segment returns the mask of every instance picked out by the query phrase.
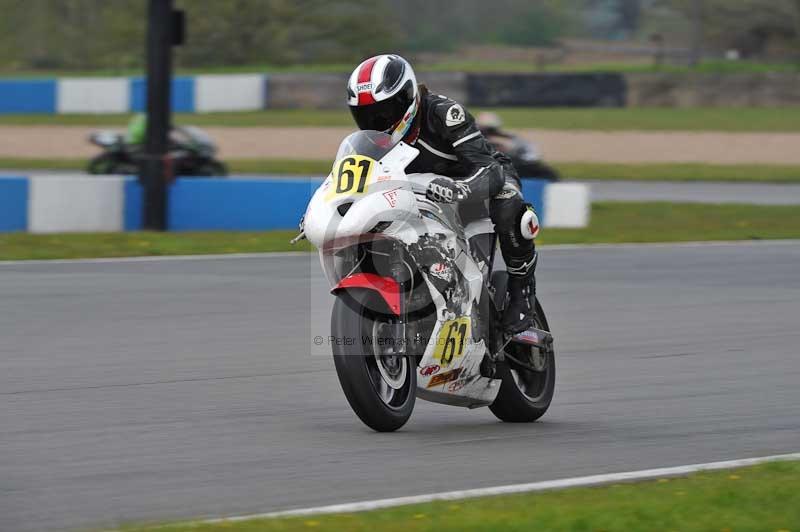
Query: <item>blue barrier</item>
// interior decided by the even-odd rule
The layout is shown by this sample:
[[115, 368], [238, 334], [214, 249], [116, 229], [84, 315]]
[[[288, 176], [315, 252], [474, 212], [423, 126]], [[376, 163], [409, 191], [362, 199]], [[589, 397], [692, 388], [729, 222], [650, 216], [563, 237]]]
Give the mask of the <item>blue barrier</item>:
[[[168, 229], [176, 231], [205, 230], [251, 230], [294, 229], [301, 218], [313, 193], [322, 182], [322, 178], [178, 178], [170, 187], [168, 194]], [[27, 177], [8, 176], [0, 178], [0, 232], [15, 231], [26, 231], [28, 223], [29, 184]], [[127, 177], [124, 183], [123, 216], [123, 229], [127, 231], [142, 230], [143, 191], [135, 177]], [[526, 200], [534, 205], [541, 221], [545, 219], [547, 207], [544, 203], [544, 193], [547, 181], [535, 179], [522, 179], [522, 189]]]
[[321, 183], [321, 179], [258, 179], [178, 178], [169, 191], [169, 205], [168, 226], [170, 230], [182, 231], [199, 230], [251, 230], [291, 229], [296, 227], [313, 193]]
[[540, 179], [521, 178], [523, 196], [527, 202], [533, 204], [540, 222], [543, 222], [545, 218], [545, 212], [546, 206], [544, 200], [544, 191], [548, 181]]
[[0, 114], [21, 113], [55, 114], [56, 108], [56, 79], [35, 79], [33, 80], [0, 80]]
[[143, 207], [142, 196], [143, 198], [142, 188], [138, 181], [138, 177], [129, 177], [125, 179], [124, 188], [123, 223], [124, 231], [137, 231], [142, 229], [142, 215]]
[[[190, 113], [195, 111], [195, 93], [194, 88], [195, 82], [193, 77], [180, 76], [173, 78], [171, 88], [171, 103], [173, 112], [179, 112]], [[146, 112], [146, 80], [142, 77], [135, 77], [130, 79], [130, 99], [129, 108], [131, 112]]]
[[[182, 231], [199, 230], [251, 230], [290, 229], [295, 228], [306, 208], [308, 202], [322, 180], [318, 178], [295, 179], [179, 178], [174, 182], [169, 191], [168, 208], [168, 226], [170, 230]], [[141, 228], [141, 190], [138, 184], [132, 181], [125, 184], [125, 230], [135, 230]], [[541, 220], [545, 219], [544, 190], [547, 182], [543, 180], [527, 179], [521, 181], [525, 200], [533, 204]]]
[[25, 177], [6, 177], [0, 177], [0, 232], [23, 231], [27, 230], [28, 214], [28, 190], [29, 192], [28, 179]]

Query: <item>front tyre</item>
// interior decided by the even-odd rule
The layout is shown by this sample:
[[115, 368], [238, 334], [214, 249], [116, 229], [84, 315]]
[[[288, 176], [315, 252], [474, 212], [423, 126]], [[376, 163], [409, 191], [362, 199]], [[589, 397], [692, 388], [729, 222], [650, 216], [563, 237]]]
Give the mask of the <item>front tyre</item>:
[[[506, 348], [510, 354], [537, 370], [522, 368], [509, 359], [497, 366], [498, 375], [502, 380], [500, 390], [494, 402], [489, 408], [496, 417], [505, 422], [532, 422], [543, 416], [549, 407], [553, 397], [555, 384], [555, 362], [554, 349], [542, 350], [531, 346], [511, 343]], [[536, 314], [533, 327], [550, 331], [542, 308], [537, 299], [536, 304]]]
[[195, 172], [192, 172], [193, 175], [209, 177], [222, 177], [227, 176], [228, 172], [227, 167], [224, 163], [217, 161], [213, 159], [209, 159], [200, 164]]
[[391, 335], [394, 316], [389, 314], [385, 304], [378, 294], [370, 290], [354, 290], [339, 294], [333, 307], [331, 325], [332, 336], [338, 340], [333, 343], [333, 354], [336, 371], [345, 396], [356, 415], [368, 426], [377, 432], [390, 432], [398, 429], [406, 423], [412, 412], [415, 400], [416, 384], [416, 366], [410, 358], [392, 354], [392, 348], [396, 341]]
[[104, 152], [91, 159], [87, 167], [87, 172], [94, 175], [134, 175], [139, 171], [135, 164], [125, 162], [117, 153], [111, 152]]

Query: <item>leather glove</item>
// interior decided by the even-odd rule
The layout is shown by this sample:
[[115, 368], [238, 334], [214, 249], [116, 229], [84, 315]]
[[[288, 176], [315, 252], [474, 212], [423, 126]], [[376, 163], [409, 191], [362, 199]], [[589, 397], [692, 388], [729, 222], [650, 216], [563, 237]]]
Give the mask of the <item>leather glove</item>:
[[469, 186], [463, 183], [455, 181], [447, 177], [439, 177], [434, 179], [430, 182], [426, 191], [426, 197], [432, 201], [442, 203], [454, 203], [462, 200], [466, 198], [470, 191]]

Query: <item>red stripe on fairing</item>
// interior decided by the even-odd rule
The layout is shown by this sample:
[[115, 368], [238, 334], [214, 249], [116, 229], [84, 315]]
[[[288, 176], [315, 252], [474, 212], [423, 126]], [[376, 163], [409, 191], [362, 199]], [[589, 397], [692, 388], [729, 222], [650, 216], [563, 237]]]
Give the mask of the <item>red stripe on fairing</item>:
[[371, 273], [355, 273], [343, 279], [330, 291], [335, 294], [345, 289], [352, 288], [363, 288], [376, 291], [384, 300], [391, 311], [396, 315], [400, 316], [400, 290], [399, 283], [391, 277], [386, 277]]
[[[377, 57], [373, 57], [362, 64], [358, 74], [357, 83], [361, 83], [370, 82], [373, 68], [378, 58]], [[376, 103], [371, 91], [358, 92], [358, 105], [367, 105]]]

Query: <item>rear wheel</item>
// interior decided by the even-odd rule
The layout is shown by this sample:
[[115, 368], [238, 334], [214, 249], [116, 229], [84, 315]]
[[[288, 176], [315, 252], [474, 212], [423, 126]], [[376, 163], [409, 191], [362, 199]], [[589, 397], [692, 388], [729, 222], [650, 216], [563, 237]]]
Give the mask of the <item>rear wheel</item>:
[[[532, 422], [544, 415], [549, 407], [554, 393], [556, 371], [554, 349], [545, 350], [523, 344], [509, 343], [505, 351], [516, 359], [521, 361], [532, 368], [523, 368], [508, 358], [497, 366], [497, 375], [502, 381], [500, 390], [494, 402], [489, 408], [496, 417], [505, 422]], [[541, 305], [537, 300], [534, 327], [546, 331], [550, 330]], [[500, 285], [505, 287], [505, 283], [498, 279]]]
[[416, 381], [416, 366], [408, 357], [395, 355], [392, 351], [397, 342], [392, 333], [395, 317], [388, 313], [382, 298], [370, 290], [357, 290], [339, 294], [334, 305], [331, 324], [332, 334], [338, 341], [333, 342], [334, 363], [341, 386], [352, 409], [365, 424], [376, 431], [385, 432], [397, 430], [405, 424], [411, 415], [415, 401]]

